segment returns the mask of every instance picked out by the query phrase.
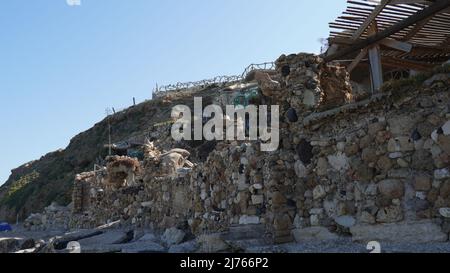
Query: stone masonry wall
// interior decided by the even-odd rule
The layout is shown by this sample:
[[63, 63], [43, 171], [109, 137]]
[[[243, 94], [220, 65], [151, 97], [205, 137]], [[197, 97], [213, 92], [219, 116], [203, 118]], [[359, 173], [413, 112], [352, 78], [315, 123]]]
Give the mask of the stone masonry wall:
[[266, 99], [281, 106], [280, 148], [274, 152], [261, 152], [257, 142], [220, 142], [204, 163], [191, 164], [176, 175], [155, 175], [155, 156], [151, 156], [143, 164], [143, 174], [137, 174], [135, 185], [112, 190], [97, 191], [92, 197], [89, 210], [72, 215], [72, 226], [82, 227], [95, 226], [122, 219], [123, 224], [161, 229], [176, 227], [197, 235], [204, 233], [223, 231], [234, 225], [265, 225], [267, 238], [278, 244], [311, 237], [320, 238], [334, 235], [351, 235], [357, 240], [379, 239], [383, 240], [404, 239], [421, 241], [447, 241], [450, 230], [450, 97], [448, 76], [436, 84], [432, 83], [402, 95], [400, 99], [390, 93], [384, 93], [362, 101], [354, 101], [346, 70], [338, 66], [323, 66], [319, 57], [307, 54], [281, 56], [277, 63], [278, 75], [271, 78], [280, 84]]

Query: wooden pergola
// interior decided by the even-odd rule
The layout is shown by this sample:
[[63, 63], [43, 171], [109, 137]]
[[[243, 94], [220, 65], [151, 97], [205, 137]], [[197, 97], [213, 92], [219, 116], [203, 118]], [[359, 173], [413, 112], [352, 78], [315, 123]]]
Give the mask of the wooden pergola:
[[357, 67], [369, 67], [373, 92], [379, 91], [383, 83], [383, 69], [401, 68], [417, 71], [427, 70], [450, 59], [450, 0], [348, 0], [348, 8], [329, 26], [333, 29], [330, 33], [329, 48], [324, 55], [325, 62], [338, 61], [346, 64], [350, 73]]

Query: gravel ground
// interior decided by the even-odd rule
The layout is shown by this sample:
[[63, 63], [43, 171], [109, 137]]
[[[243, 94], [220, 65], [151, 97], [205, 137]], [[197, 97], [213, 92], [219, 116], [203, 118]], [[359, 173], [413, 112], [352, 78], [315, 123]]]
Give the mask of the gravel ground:
[[[332, 241], [320, 242], [296, 243], [292, 243], [280, 245], [262, 246], [246, 247], [246, 253], [369, 253], [372, 251], [367, 249], [367, 245], [362, 243], [355, 243], [348, 237]], [[402, 243], [380, 243], [381, 253], [450, 253], [450, 242], [444, 243], [428, 243], [424, 244]], [[43, 232], [39, 231], [34, 232], [26, 231], [22, 228], [18, 227], [14, 227], [14, 232], [8, 232], [0, 233], [0, 238], [25, 238], [42, 239], [47, 240], [52, 237], [64, 234], [62, 231], [47, 231]]]
[[[260, 247], [251, 248], [247, 249], [247, 252], [277, 253], [369, 253], [372, 251], [367, 249], [367, 245], [365, 244], [352, 242], [351, 238], [343, 238], [335, 241], [302, 243], [302, 244], [295, 243], [276, 246]], [[380, 243], [381, 253], [450, 253], [450, 242], [444, 243], [433, 243], [421, 244], [399, 243]]]

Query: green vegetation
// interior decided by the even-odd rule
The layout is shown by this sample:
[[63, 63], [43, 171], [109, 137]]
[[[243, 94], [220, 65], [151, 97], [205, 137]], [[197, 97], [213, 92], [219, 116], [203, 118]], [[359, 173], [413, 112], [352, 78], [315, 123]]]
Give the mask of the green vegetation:
[[17, 180], [11, 183], [11, 184], [5, 196], [0, 202], [0, 204], [7, 204], [9, 205], [14, 204], [15, 200], [20, 197], [23, 193], [23, 189], [28, 185], [38, 179], [40, 175], [37, 171], [34, 171], [21, 177]]

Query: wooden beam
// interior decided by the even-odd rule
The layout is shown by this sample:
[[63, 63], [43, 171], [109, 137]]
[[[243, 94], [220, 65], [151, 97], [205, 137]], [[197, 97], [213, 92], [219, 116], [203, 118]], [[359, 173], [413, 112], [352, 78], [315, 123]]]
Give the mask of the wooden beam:
[[386, 67], [401, 68], [412, 69], [410, 70], [426, 71], [431, 69], [435, 66], [433, 64], [411, 61], [403, 59], [393, 58], [382, 58], [382, 65]]
[[392, 0], [391, 4], [393, 5], [402, 4], [432, 4], [433, 2], [429, 0]]
[[366, 19], [364, 22], [357, 30], [353, 35], [352, 38], [354, 40], [358, 39], [370, 25], [376, 18], [381, 12], [384, 8], [391, 0], [382, 0], [380, 4], [377, 6], [375, 8], [371, 14]]
[[387, 38], [382, 40], [381, 40], [380, 44], [400, 51], [406, 52], [408, 53], [412, 51], [413, 45], [409, 43], [398, 41], [394, 39]]
[[378, 42], [402, 30], [407, 27], [412, 25], [433, 15], [445, 9], [450, 7], [450, 1], [446, 0], [437, 0], [434, 4], [430, 6], [403, 20], [397, 24], [378, 33], [370, 36], [367, 39], [357, 42], [354, 44], [335, 53], [325, 57], [323, 61], [328, 62], [343, 57], [351, 53], [369, 46]]
[[366, 48], [364, 49], [361, 50], [361, 51], [347, 68], [348, 72], [351, 73], [354, 69], [361, 61], [367, 54], [368, 53], [368, 49]]

